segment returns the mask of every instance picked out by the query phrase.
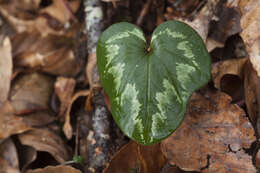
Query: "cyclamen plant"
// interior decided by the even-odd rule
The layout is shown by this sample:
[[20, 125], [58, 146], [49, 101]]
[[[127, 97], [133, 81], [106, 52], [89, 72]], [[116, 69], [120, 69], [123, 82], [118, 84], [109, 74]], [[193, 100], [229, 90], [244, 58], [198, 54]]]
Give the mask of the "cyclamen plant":
[[160, 141], [168, 136], [178, 128], [185, 116], [188, 101], [193, 92], [206, 84], [210, 78], [210, 72], [211, 62], [210, 57], [202, 39], [196, 31], [186, 24], [178, 21], [167, 21], [156, 28], [152, 35], [150, 47], [148, 45], [141, 29], [132, 24], [124, 22], [112, 25], [101, 34], [97, 46], [97, 62], [101, 83], [110, 99], [112, 115], [117, 124], [126, 135], [137, 142], [145, 145], [149, 145]]

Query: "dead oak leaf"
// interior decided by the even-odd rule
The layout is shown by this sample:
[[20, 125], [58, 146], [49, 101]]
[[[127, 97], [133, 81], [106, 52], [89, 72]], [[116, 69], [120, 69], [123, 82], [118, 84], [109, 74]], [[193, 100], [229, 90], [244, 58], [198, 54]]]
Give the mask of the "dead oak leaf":
[[[231, 98], [227, 95], [221, 92], [206, 91], [202, 96], [202, 94], [194, 93], [190, 100], [186, 117], [181, 125], [171, 136], [164, 140], [161, 144], [162, 151], [168, 159], [182, 169], [188, 171], [197, 171], [212, 172], [216, 167], [221, 167], [222, 172], [236, 172], [237, 169], [241, 173], [254, 172], [256, 171], [249, 156], [243, 152], [243, 148], [249, 148], [251, 144], [255, 141], [254, 130], [248, 120], [243, 110], [236, 105], [230, 104]], [[231, 158], [227, 163], [225, 157]], [[240, 163], [242, 159], [243, 164]]]
[[67, 146], [61, 137], [60, 137], [53, 132], [46, 128], [42, 128], [44, 129], [34, 129], [27, 132], [19, 135], [18, 137], [21, 143], [24, 145], [32, 146], [34, 148], [38, 151], [42, 151], [50, 153], [59, 163], [62, 163], [68, 160], [69, 160], [70, 156]]
[[[1, 159], [4, 163], [6, 160], [8, 164], [7, 165], [14, 169], [18, 171], [19, 169], [18, 153], [17, 152], [16, 147], [11, 138], [7, 138], [2, 142], [0, 144], [0, 161]], [[2, 171], [5, 171], [9, 172], [6, 170], [1, 170], [1, 168], [0, 167], [0, 172], [2, 173]], [[4, 159], [5, 161], [3, 161]], [[1, 161], [0, 162], [1, 164]]]
[[3, 173], [20, 173], [19, 169], [15, 168], [12, 167], [8, 161], [1, 158], [0, 159], [0, 166], [1, 164], [0, 168], [0, 172]]
[[260, 168], [260, 151], [259, 148], [256, 154], [255, 163], [257, 168]]
[[66, 110], [65, 117], [65, 122], [63, 128], [64, 133], [67, 138], [67, 139], [71, 139], [72, 138], [72, 134], [73, 130], [70, 122], [70, 114], [72, 106], [75, 100], [76, 101], [79, 97], [86, 96], [84, 97], [89, 96], [90, 92], [89, 90], [83, 90], [76, 92], [72, 97], [70, 100], [70, 101]]
[[257, 129], [258, 134], [260, 134], [260, 126], [258, 122], [260, 121], [260, 78], [257, 74], [256, 70], [255, 70], [250, 62], [250, 60], [245, 66], [245, 75], [244, 84], [245, 96], [245, 100], [249, 117], [254, 127], [256, 126], [256, 131]]
[[13, 50], [13, 54], [15, 59], [15, 65], [19, 67], [24, 67], [36, 69], [49, 73], [53, 75], [73, 76], [77, 74], [80, 70], [80, 66], [73, 51], [74, 47], [73, 45], [73, 41], [72, 37], [60, 36], [50, 34], [50, 35], [44, 37], [38, 32], [35, 31], [30, 33], [26, 32], [18, 34], [12, 39]]
[[135, 141], [130, 141], [130, 142], [121, 148], [114, 156], [111, 161], [109, 165], [103, 172], [104, 173], [114, 173], [131, 172], [152, 173], [156, 173], [160, 172], [160, 171], [166, 162], [165, 158], [162, 153], [160, 149], [160, 145], [159, 144], [155, 144], [150, 146], [143, 146], [134, 142]]
[[195, 29], [199, 34], [205, 43], [207, 38], [209, 27], [209, 25], [211, 20], [214, 15], [214, 12], [219, 1], [220, 0], [209, 0], [211, 1], [207, 1], [207, 2], [195, 17], [192, 21], [181, 19], [183, 18], [175, 18], [177, 17], [168, 13], [165, 14], [165, 18], [168, 20], [176, 20], [176, 19], [186, 23]]
[[249, 58], [242, 58], [240, 59], [232, 59], [218, 62], [213, 64], [212, 67], [211, 72], [215, 87], [219, 89], [220, 89], [221, 84], [221, 80], [223, 77], [223, 76], [227, 74], [236, 75], [240, 77], [242, 79], [244, 75], [244, 66], [248, 59]]
[[64, 166], [48, 166], [42, 169], [29, 170], [25, 173], [80, 173], [82, 172], [70, 166], [66, 166], [62, 165]]
[[14, 111], [12, 106], [9, 102], [5, 102], [3, 106], [0, 109], [0, 140], [3, 139], [4, 139], [12, 135], [22, 133], [31, 129], [28, 125], [24, 122], [23, 117], [21, 117], [14, 115]]
[[80, 0], [69, 1], [67, 0], [62, 1], [60, 0], [53, 0], [53, 3], [49, 6], [41, 10], [41, 13], [46, 13], [50, 16], [54, 17], [55, 18], [60, 22], [63, 24], [64, 24], [70, 20], [68, 19], [74, 18], [73, 12], [74, 14], [78, 9], [80, 5]]
[[57, 95], [59, 99], [61, 104], [60, 105], [59, 115], [63, 117], [70, 103], [71, 97], [72, 99], [72, 94], [73, 94], [76, 83], [76, 81], [72, 78], [58, 77], [56, 80], [54, 87], [55, 87], [55, 92]]
[[251, 173], [256, 172], [256, 171], [252, 164], [249, 167], [249, 163], [251, 163], [253, 159], [242, 150], [239, 151], [235, 152], [231, 152], [223, 154], [216, 156], [214, 160], [210, 159], [209, 166], [208, 168], [202, 171], [202, 173], [208, 173], [217, 172], [226, 173], [224, 172], [233, 173]]
[[0, 87], [0, 108], [2, 105], [6, 100], [8, 96], [10, 88], [11, 78], [13, 65], [12, 63], [11, 44], [11, 43], [8, 37], [7, 37], [3, 39], [0, 38], [0, 80], [1, 78]]
[[258, 76], [260, 76], [260, 31], [259, 33], [260, 27], [260, 1], [258, 0], [240, 0], [239, 5], [241, 13], [242, 11], [241, 25], [243, 32], [240, 34], [245, 43], [249, 56], [253, 66], [257, 72]]
[[32, 74], [27, 74], [20, 76], [15, 80], [13, 85], [12, 86], [10, 94], [10, 101], [15, 110], [16, 115], [17, 114], [21, 114], [33, 112], [39, 110], [43, 110], [48, 109], [49, 101], [50, 98], [52, 93], [53, 87], [53, 82], [54, 82], [52, 78], [46, 75], [38, 73], [30, 73]]

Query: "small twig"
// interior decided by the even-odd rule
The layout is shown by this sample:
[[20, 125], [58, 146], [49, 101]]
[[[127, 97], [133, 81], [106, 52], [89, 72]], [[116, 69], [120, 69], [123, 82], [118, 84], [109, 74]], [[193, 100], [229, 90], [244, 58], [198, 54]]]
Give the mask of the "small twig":
[[76, 132], [75, 141], [75, 145], [74, 156], [77, 156], [78, 155], [78, 151], [79, 139], [79, 133], [80, 121], [80, 117], [77, 117], [77, 121]]
[[72, 10], [68, 4], [65, 0], [61, 0], [61, 2], [66, 8], [66, 9], [69, 13], [71, 19], [75, 22], [77, 22], [77, 18], [75, 16]]
[[116, 1], [114, 0], [112, 0], [113, 7], [116, 8], [117, 8]]
[[143, 8], [140, 13], [136, 22], [137, 25], [141, 25], [143, 22], [144, 18], [147, 14], [149, 12], [149, 8], [152, 1], [153, 0], [147, 0], [147, 1], [143, 7]]

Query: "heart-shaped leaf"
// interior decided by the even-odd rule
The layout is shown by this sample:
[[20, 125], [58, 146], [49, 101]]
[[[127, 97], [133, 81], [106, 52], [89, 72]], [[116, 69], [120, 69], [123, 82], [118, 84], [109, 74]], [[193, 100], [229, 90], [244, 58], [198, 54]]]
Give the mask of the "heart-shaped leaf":
[[155, 30], [152, 35], [151, 43], [149, 49], [143, 33], [138, 27], [132, 24], [123, 22], [123, 23], [114, 24], [102, 33], [97, 46], [98, 67], [101, 83], [110, 99], [112, 116], [125, 134], [134, 140], [142, 144], [149, 145], [158, 142], [171, 134], [180, 124], [184, 118], [186, 110], [187, 103], [192, 93], [207, 83], [210, 78], [210, 58], [206, 48], [200, 36], [190, 27], [182, 22], [174, 21], [168, 21], [158, 26]]

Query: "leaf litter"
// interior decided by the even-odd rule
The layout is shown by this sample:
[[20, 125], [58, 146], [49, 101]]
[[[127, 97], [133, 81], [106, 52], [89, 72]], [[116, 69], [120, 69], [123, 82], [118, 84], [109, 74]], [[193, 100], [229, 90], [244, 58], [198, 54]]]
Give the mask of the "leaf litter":
[[[226, 48], [232, 44], [237, 47], [239, 43], [230, 43], [234, 36], [243, 38], [245, 49], [241, 56], [226, 57], [218, 53], [218, 60], [213, 59], [212, 72], [212, 81], [205, 89], [193, 94], [189, 103], [186, 118], [179, 129], [161, 143], [147, 147], [136, 144], [122, 135], [118, 138], [120, 130], [113, 124], [107, 128], [111, 128], [114, 134], [110, 137], [114, 148], [105, 149], [94, 136], [91, 121], [92, 111], [100, 105], [110, 106], [109, 98], [105, 97], [96, 102], [95, 90], [101, 86], [97, 73], [95, 53], [87, 55], [77, 51], [77, 44], [81, 44], [81, 49], [86, 49], [87, 45], [83, 45], [78, 38], [78, 33], [84, 33], [82, 25], [84, 18], [84, 0], [55, 0], [51, 1], [35, 0], [2, 0], [0, 4], [0, 123], [0, 172], [9, 173], [31, 172], [42, 173], [60, 172], [77, 173], [88, 169], [86, 160], [83, 166], [78, 164], [64, 165], [57, 164], [70, 163], [74, 156], [91, 153], [89, 145], [96, 143], [100, 146], [93, 152], [100, 157], [104, 150], [110, 151], [107, 158], [111, 160], [109, 164], [103, 165], [106, 169], [99, 171], [104, 173], [115, 172], [167, 173], [202, 172], [257, 172], [256, 167], [260, 169], [259, 135], [260, 131], [259, 76], [259, 10], [260, 4], [258, 0], [248, 0], [220, 1], [216, 0], [200, 1], [168, 0], [164, 3], [157, 1], [150, 3], [145, 1], [113, 0], [104, 1], [105, 11], [104, 25], [107, 27], [116, 22], [126, 21], [134, 23], [141, 18], [140, 26], [148, 35], [160, 23], [166, 20], [178, 19], [186, 22], [195, 28], [202, 37], [210, 53], [225, 51], [235, 55], [234, 50]], [[51, 107], [51, 101], [56, 97], [58, 112]], [[48, 166], [38, 161], [43, 160], [50, 164], [52, 157], [56, 166]], [[79, 123], [81, 116], [86, 116], [87, 124]], [[42, 153], [50, 153], [46, 158]], [[150, 8], [143, 8], [147, 3]], [[207, 88], [214, 87], [217, 91]], [[81, 142], [88, 139], [89, 143]]]
[[169, 160], [184, 170], [189, 171], [216, 172], [256, 172], [256, 171], [253, 165], [251, 156], [247, 155], [243, 149], [250, 148], [251, 145], [256, 139], [254, 135], [254, 130], [243, 110], [236, 105], [230, 104], [231, 98], [227, 95], [218, 91], [205, 91], [207, 92], [202, 94], [196, 93], [191, 97], [187, 115], [180, 128], [168, 138], [163, 141], [161, 145], [163, 152]]

